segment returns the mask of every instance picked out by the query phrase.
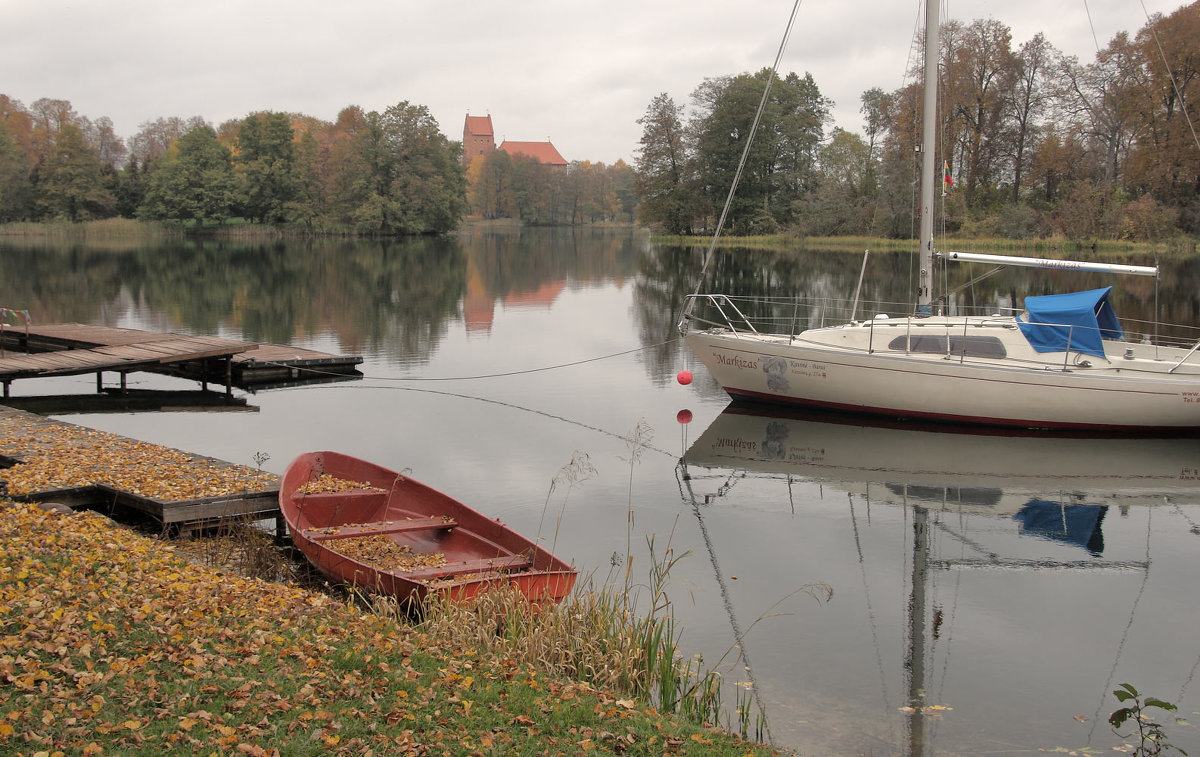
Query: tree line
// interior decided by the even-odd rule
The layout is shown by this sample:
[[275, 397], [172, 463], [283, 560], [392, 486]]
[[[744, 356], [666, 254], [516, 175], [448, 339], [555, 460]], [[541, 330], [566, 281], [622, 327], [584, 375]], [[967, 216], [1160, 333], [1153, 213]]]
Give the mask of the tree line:
[[426, 107], [402, 102], [379, 113], [352, 106], [343, 110], [333, 124], [304, 116], [262, 111], [214, 128], [201, 118], [163, 118], [142, 124], [140, 132], [126, 142], [115, 136], [110, 119], [91, 120], [78, 114], [67, 100], [40, 99], [29, 107], [0, 94], [0, 221], [61, 219], [75, 221], [121, 216], [157, 220], [187, 221], [200, 227], [237, 217], [268, 224], [291, 223], [305, 228], [384, 234], [441, 232], [455, 227], [465, 210], [465, 180], [458, 163], [458, 148], [444, 137]]
[[521, 156], [495, 155], [481, 165], [471, 197], [478, 210], [468, 205], [467, 172], [461, 164], [461, 143], [447, 139], [425, 106], [402, 102], [379, 112], [348, 106], [331, 122], [296, 114], [259, 112], [214, 127], [202, 118], [169, 117], [143, 123], [138, 133], [125, 141], [116, 135], [110, 118], [91, 119], [76, 112], [69, 100], [39, 99], [30, 106], [0, 94], [0, 222], [61, 220], [80, 221], [117, 217], [183, 222], [202, 228], [237, 218], [266, 225], [286, 225], [316, 233], [349, 233], [375, 235], [441, 233], [455, 228], [467, 213], [551, 224], [633, 219], [632, 170], [622, 162], [612, 167], [582, 161], [556, 171]]
[[635, 220], [636, 198], [634, 191], [635, 178], [633, 169], [621, 159], [609, 167], [600, 162], [578, 161], [565, 168], [547, 165], [525, 155], [497, 150], [474, 159], [468, 170], [468, 198], [472, 214], [485, 219], [509, 218], [535, 225], [573, 225], [585, 223], [622, 222], [630, 223]]
[[[1011, 29], [994, 19], [944, 23], [941, 38], [938, 166], [943, 169], [944, 226], [963, 235], [1032, 238], [1059, 235], [1078, 242], [1107, 238], [1154, 240], [1178, 234], [1200, 234], [1200, 146], [1195, 131], [1200, 111], [1200, 1], [1165, 16], [1157, 14], [1132, 38], [1120, 32], [1087, 65], [1056, 50], [1041, 33], [1013, 49]], [[831, 105], [809, 75], [776, 75], [726, 223], [731, 233], [752, 234], [781, 231], [818, 236], [857, 234], [902, 238], [915, 235], [922, 92], [918, 60], [909, 74], [913, 82], [891, 93], [875, 87], [862, 94], [863, 135], [829, 127]], [[692, 92], [689, 110], [664, 92], [652, 99], [639, 122], [643, 129], [635, 163], [640, 220], [677, 234], [715, 230], [770, 71], [707, 79]]]

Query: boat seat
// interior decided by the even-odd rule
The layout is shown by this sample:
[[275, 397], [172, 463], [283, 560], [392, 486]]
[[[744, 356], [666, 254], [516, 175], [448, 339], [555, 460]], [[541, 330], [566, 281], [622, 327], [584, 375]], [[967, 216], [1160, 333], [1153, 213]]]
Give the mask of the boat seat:
[[303, 533], [310, 539], [318, 542], [337, 539], [430, 530], [451, 529], [458, 525], [455, 520], [440, 517], [381, 521], [340, 525], [323, 528], [314, 528], [304, 529]]
[[515, 555], [456, 562], [450, 562], [442, 566], [399, 572], [404, 578], [420, 581], [453, 577], [473, 573], [483, 573], [504, 570], [519, 570], [531, 567], [531, 560], [526, 555]]

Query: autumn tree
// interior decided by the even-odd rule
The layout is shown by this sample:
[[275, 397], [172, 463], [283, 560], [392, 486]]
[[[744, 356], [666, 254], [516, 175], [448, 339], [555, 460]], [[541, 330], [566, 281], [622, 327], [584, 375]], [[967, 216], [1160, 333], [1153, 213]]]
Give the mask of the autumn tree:
[[45, 160], [38, 173], [37, 204], [42, 216], [75, 221], [107, 217], [113, 214], [117, 200], [106, 184], [103, 164], [96, 153], [87, 142], [80, 128], [69, 122], [59, 127]]
[[211, 222], [220, 222], [229, 217], [235, 197], [236, 184], [229, 150], [218, 142], [215, 130], [211, 126], [206, 125], [193, 129], [178, 139], [174, 148], [150, 167], [146, 197], [139, 214], [149, 218], [194, 220], [198, 226]]
[[1011, 136], [1005, 118], [1005, 106], [1009, 103], [1017, 66], [1011, 47], [1011, 32], [1008, 27], [993, 19], [975, 21], [964, 27], [955, 22], [947, 23], [944, 100], [948, 106], [948, 129], [949, 161], [955, 165], [958, 178], [956, 185], [967, 205], [990, 198], [1007, 177], [1002, 156], [1010, 152]]
[[1129, 149], [1135, 141], [1139, 125], [1135, 104], [1139, 99], [1136, 95], [1139, 84], [1139, 57], [1125, 32], [1115, 36], [1106, 48], [1098, 53], [1095, 62], [1085, 66], [1073, 58], [1064, 59], [1060, 67], [1061, 107], [1073, 126], [1084, 134], [1096, 180], [1111, 184], [1119, 181]]
[[261, 223], [279, 223], [287, 219], [287, 207], [297, 192], [296, 158], [291, 125], [287, 114], [269, 112], [253, 114], [242, 121], [237, 129], [236, 142], [237, 151], [236, 170], [238, 181], [238, 205], [243, 216]]
[[4, 120], [0, 117], [0, 223], [23, 220], [29, 216], [32, 204], [33, 188], [30, 178], [32, 167], [29, 157], [19, 145]]
[[1140, 99], [1135, 102], [1139, 125], [1125, 168], [1124, 185], [1131, 194], [1150, 193], [1159, 202], [1169, 207], [1185, 209], [1185, 222], [1191, 232], [1200, 231], [1200, 145], [1197, 141], [1197, 124], [1200, 120], [1200, 55], [1200, 1], [1177, 10], [1168, 17], [1156, 14], [1138, 34], [1132, 46], [1141, 63]]
[[511, 163], [508, 153], [503, 151], [494, 151], [485, 155], [478, 156], [471, 162], [467, 172], [469, 206], [474, 214], [484, 219], [490, 220], [502, 217], [504, 201], [511, 181]]
[[866, 233], [870, 226], [870, 210], [874, 197], [869, 146], [860, 136], [835, 127], [828, 142], [819, 152], [817, 177], [813, 191], [805, 195], [804, 204], [805, 212], [798, 216], [799, 230], [806, 235], [830, 235]]
[[395, 231], [406, 234], [447, 232], [456, 227], [466, 210], [466, 186], [460, 160], [461, 146], [448, 140], [441, 132], [438, 124], [426, 106], [414, 105], [405, 101], [387, 109], [383, 115], [385, 133], [396, 164], [389, 190], [392, 201], [398, 205], [398, 211], [388, 223]]
[[1050, 206], [1060, 198], [1060, 190], [1064, 184], [1080, 180], [1088, 176], [1085, 167], [1086, 148], [1077, 134], [1065, 135], [1054, 129], [1048, 129], [1037, 143], [1032, 158], [1029, 177], [1031, 187], [1037, 190], [1036, 196], [1044, 206]]
[[1021, 45], [1013, 59], [1014, 67], [1011, 89], [1006, 93], [1004, 105], [1006, 119], [1010, 124], [1011, 139], [1005, 144], [1012, 167], [1011, 200], [1014, 204], [1019, 202], [1030, 160], [1039, 135], [1049, 96], [1046, 80], [1053, 62], [1059, 57], [1058, 53], [1046, 40], [1043, 34], [1039, 33]]
[[148, 167], [153, 161], [166, 155], [174, 142], [194, 129], [208, 125], [199, 115], [187, 119], [176, 117], [160, 118], [142, 123], [137, 134], [128, 140], [128, 155], [144, 168]]

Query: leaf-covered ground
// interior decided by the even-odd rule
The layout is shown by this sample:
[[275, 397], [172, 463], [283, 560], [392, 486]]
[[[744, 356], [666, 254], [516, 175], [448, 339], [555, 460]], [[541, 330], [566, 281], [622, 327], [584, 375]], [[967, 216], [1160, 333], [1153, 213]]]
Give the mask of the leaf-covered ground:
[[774, 754], [714, 730], [690, 726], [580, 684], [546, 679], [505, 659], [480, 659], [459, 650], [438, 648], [412, 627], [367, 614], [323, 594], [220, 573], [185, 561], [170, 545], [117, 526], [94, 514], [58, 515], [27, 505], [0, 502], [0, 753], [17, 755], [94, 754], [344, 755]]
[[22, 461], [1, 473], [11, 495], [103, 484], [131, 493], [160, 500], [175, 501], [219, 496], [241, 492], [267, 490], [278, 483], [273, 475], [247, 467], [187, 454], [181, 451], [131, 439], [110, 433], [43, 419], [29, 414], [9, 411], [0, 415], [0, 453]]

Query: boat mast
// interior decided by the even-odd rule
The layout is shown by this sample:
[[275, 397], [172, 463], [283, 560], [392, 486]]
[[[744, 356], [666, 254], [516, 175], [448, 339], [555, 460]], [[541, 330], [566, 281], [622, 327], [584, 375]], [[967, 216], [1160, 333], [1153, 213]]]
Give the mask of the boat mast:
[[939, 39], [939, 0], [926, 0], [925, 55], [923, 115], [921, 187], [919, 276], [917, 297], [918, 315], [932, 315], [931, 279], [933, 262], [934, 202], [936, 159], [935, 151], [937, 119], [937, 80], [940, 44]]

